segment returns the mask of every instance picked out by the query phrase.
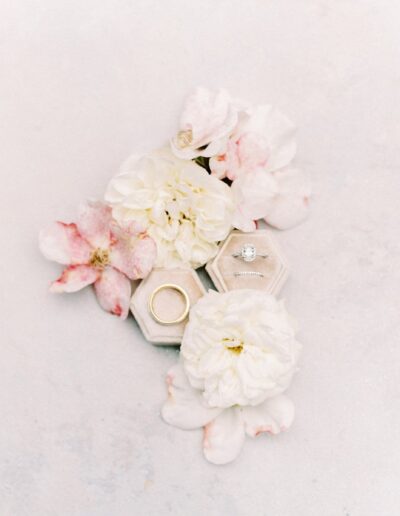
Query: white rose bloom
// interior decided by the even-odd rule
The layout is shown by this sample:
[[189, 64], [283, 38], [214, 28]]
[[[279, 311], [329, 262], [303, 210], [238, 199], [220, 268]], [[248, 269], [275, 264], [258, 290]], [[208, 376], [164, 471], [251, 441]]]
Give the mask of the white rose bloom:
[[226, 184], [211, 176], [201, 167], [194, 163], [178, 159], [168, 151], [162, 150], [144, 157], [133, 156], [125, 163], [120, 174], [111, 180], [104, 199], [113, 207], [113, 217], [121, 223], [132, 220], [142, 223], [147, 232], [156, 242], [158, 255], [156, 266], [172, 268], [187, 265], [196, 268], [202, 265], [215, 256], [218, 250], [218, 242], [226, 238], [231, 228], [234, 208], [233, 195], [230, 189]]
[[233, 405], [255, 405], [286, 390], [296, 369], [299, 352], [301, 347], [295, 338], [294, 324], [281, 301], [277, 301], [274, 297], [261, 291], [249, 290], [234, 290], [221, 294], [211, 291], [198, 302], [192, 309], [189, 322], [186, 327], [181, 347], [184, 368], [192, 386], [203, 391], [203, 396], [210, 407], [229, 407]]
[[162, 409], [162, 416], [167, 423], [186, 430], [204, 427], [203, 451], [207, 460], [216, 464], [223, 464], [234, 460], [240, 452], [246, 436], [255, 437], [261, 433], [276, 434], [289, 428], [294, 420], [294, 406], [290, 399], [282, 393], [288, 388], [295, 371], [301, 347], [295, 338], [294, 325], [283, 304], [270, 295], [256, 290], [235, 290], [222, 294], [211, 291], [192, 308], [181, 346], [181, 360], [167, 374], [168, 398]]

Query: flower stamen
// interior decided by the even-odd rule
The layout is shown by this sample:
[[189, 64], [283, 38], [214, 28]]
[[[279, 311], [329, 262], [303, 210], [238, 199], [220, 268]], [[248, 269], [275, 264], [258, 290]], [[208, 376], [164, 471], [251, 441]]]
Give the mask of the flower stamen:
[[90, 258], [89, 263], [92, 266], [100, 269], [104, 269], [106, 266], [110, 264], [110, 254], [108, 249], [106, 249], [96, 248], [92, 253]]
[[193, 141], [193, 134], [192, 129], [188, 129], [186, 130], [182, 130], [178, 132], [177, 138], [178, 146], [182, 149], [188, 147]]
[[227, 349], [232, 352], [236, 354], [240, 354], [243, 350], [245, 344], [241, 341], [236, 340], [238, 339], [227, 338], [223, 338], [222, 341], [226, 348]]

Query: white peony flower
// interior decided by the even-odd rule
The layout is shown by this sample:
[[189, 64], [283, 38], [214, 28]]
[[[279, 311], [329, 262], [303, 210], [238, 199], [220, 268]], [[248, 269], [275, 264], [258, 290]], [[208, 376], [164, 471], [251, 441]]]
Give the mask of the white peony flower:
[[222, 89], [215, 92], [199, 87], [194, 92], [187, 100], [180, 121], [180, 129], [176, 136], [171, 140], [171, 147], [173, 152], [177, 157], [185, 159], [192, 159], [200, 156], [209, 157], [219, 154], [224, 151], [228, 137], [235, 127], [238, 119], [238, 103], [232, 100], [228, 93]]
[[127, 161], [120, 174], [110, 181], [105, 198], [113, 208], [113, 215], [116, 220], [122, 222], [134, 220], [142, 224], [157, 245], [157, 259], [156, 266], [172, 268], [187, 265], [196, 268], [204, 264], [216, 255], [218, 248], [218, 242], [225, 239], [230, 231], [234, 208], [232, 192], [226, 184], [211, 176], [201, 167], [194, 163], [177, 159], [168, 151], [162, 150], [154, 154], [143, 157], [134, 156]]
[[203, 449], [206, 457], [211, 463], [222, 464], [232, 461], [240, 452], [246, 434], [254, 437], [264, 432], [275, 434], [288, 428], [294, 419], [294, 408], [292, 403], [283, 393], [289, 386], [296, 368], [301, 347], [295, 338], [294, 325], [283, 304], [270, 295], [258, 290], [235, 290], [222, 294], [211, 291], [192, 308], [181, 346], [181, 361], [169, 371], [167, 378], [168, 398], [162, 409], [163, 418], [168, 423], [183, 429], [192, 429], [204, 427]]

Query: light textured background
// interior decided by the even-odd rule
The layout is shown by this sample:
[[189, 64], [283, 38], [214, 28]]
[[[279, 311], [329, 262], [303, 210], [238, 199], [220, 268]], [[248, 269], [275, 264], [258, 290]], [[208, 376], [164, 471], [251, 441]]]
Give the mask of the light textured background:
[[[0, 172], [1, 276], [0, 443], [0, 516], [201, 516], [396, 516], [400, 514], [400, 359], [399, 330], [400, 270], [399, 250], [400, 202], [400, 9], [398, 0], [152, 0], [0, 0]], [[50, 296], [45, 289], [60, 267], [45, 261], [37, 251], [37, 230], [53, 219], [71, 220], [81, 199], [101, 196], [108, 180], [131, 151], [162, 144], [174, 131], [184, 96], [195, 85], [226, 86], [232, 93], [256, 102], [272, 102], [288, 113], [299, 125], [299, 164], [312, 176], [315, 192], [311, 216], [303, 226], [277, 235], [292, 265], [292, 275], [283, 292], [289, 308], [299, 319], [304, 350], [300, 370], [289, 392], [298, 406], [295, 426], [283, 436], [248, 440], [238, 461], [224, 468], [206, 464], [200, 452], [201, 432], [183, 432], [162, 423], [158, 412], [165, 395], [164, 374], [177, 357], [173, 349], [159, 349], [145, 342], [132, 319], [123, 323], [99, 310], [91, 290], [67, 297]]]

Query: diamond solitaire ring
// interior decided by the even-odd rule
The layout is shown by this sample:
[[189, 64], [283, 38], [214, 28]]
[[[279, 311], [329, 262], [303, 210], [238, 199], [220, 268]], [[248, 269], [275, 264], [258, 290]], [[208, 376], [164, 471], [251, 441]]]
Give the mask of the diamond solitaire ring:
[[239, 252], [236, 252], [232, 254], [233, 257], [241, 259], [246, 262], [252, 262], [258, 257], [264, 258], [264, 259], [268, 257], [268, 255], [266, 254], [259, 254], [258, 255], [256, 247], [252, 244], [248, 244], [248, 243], [242, 246]]

